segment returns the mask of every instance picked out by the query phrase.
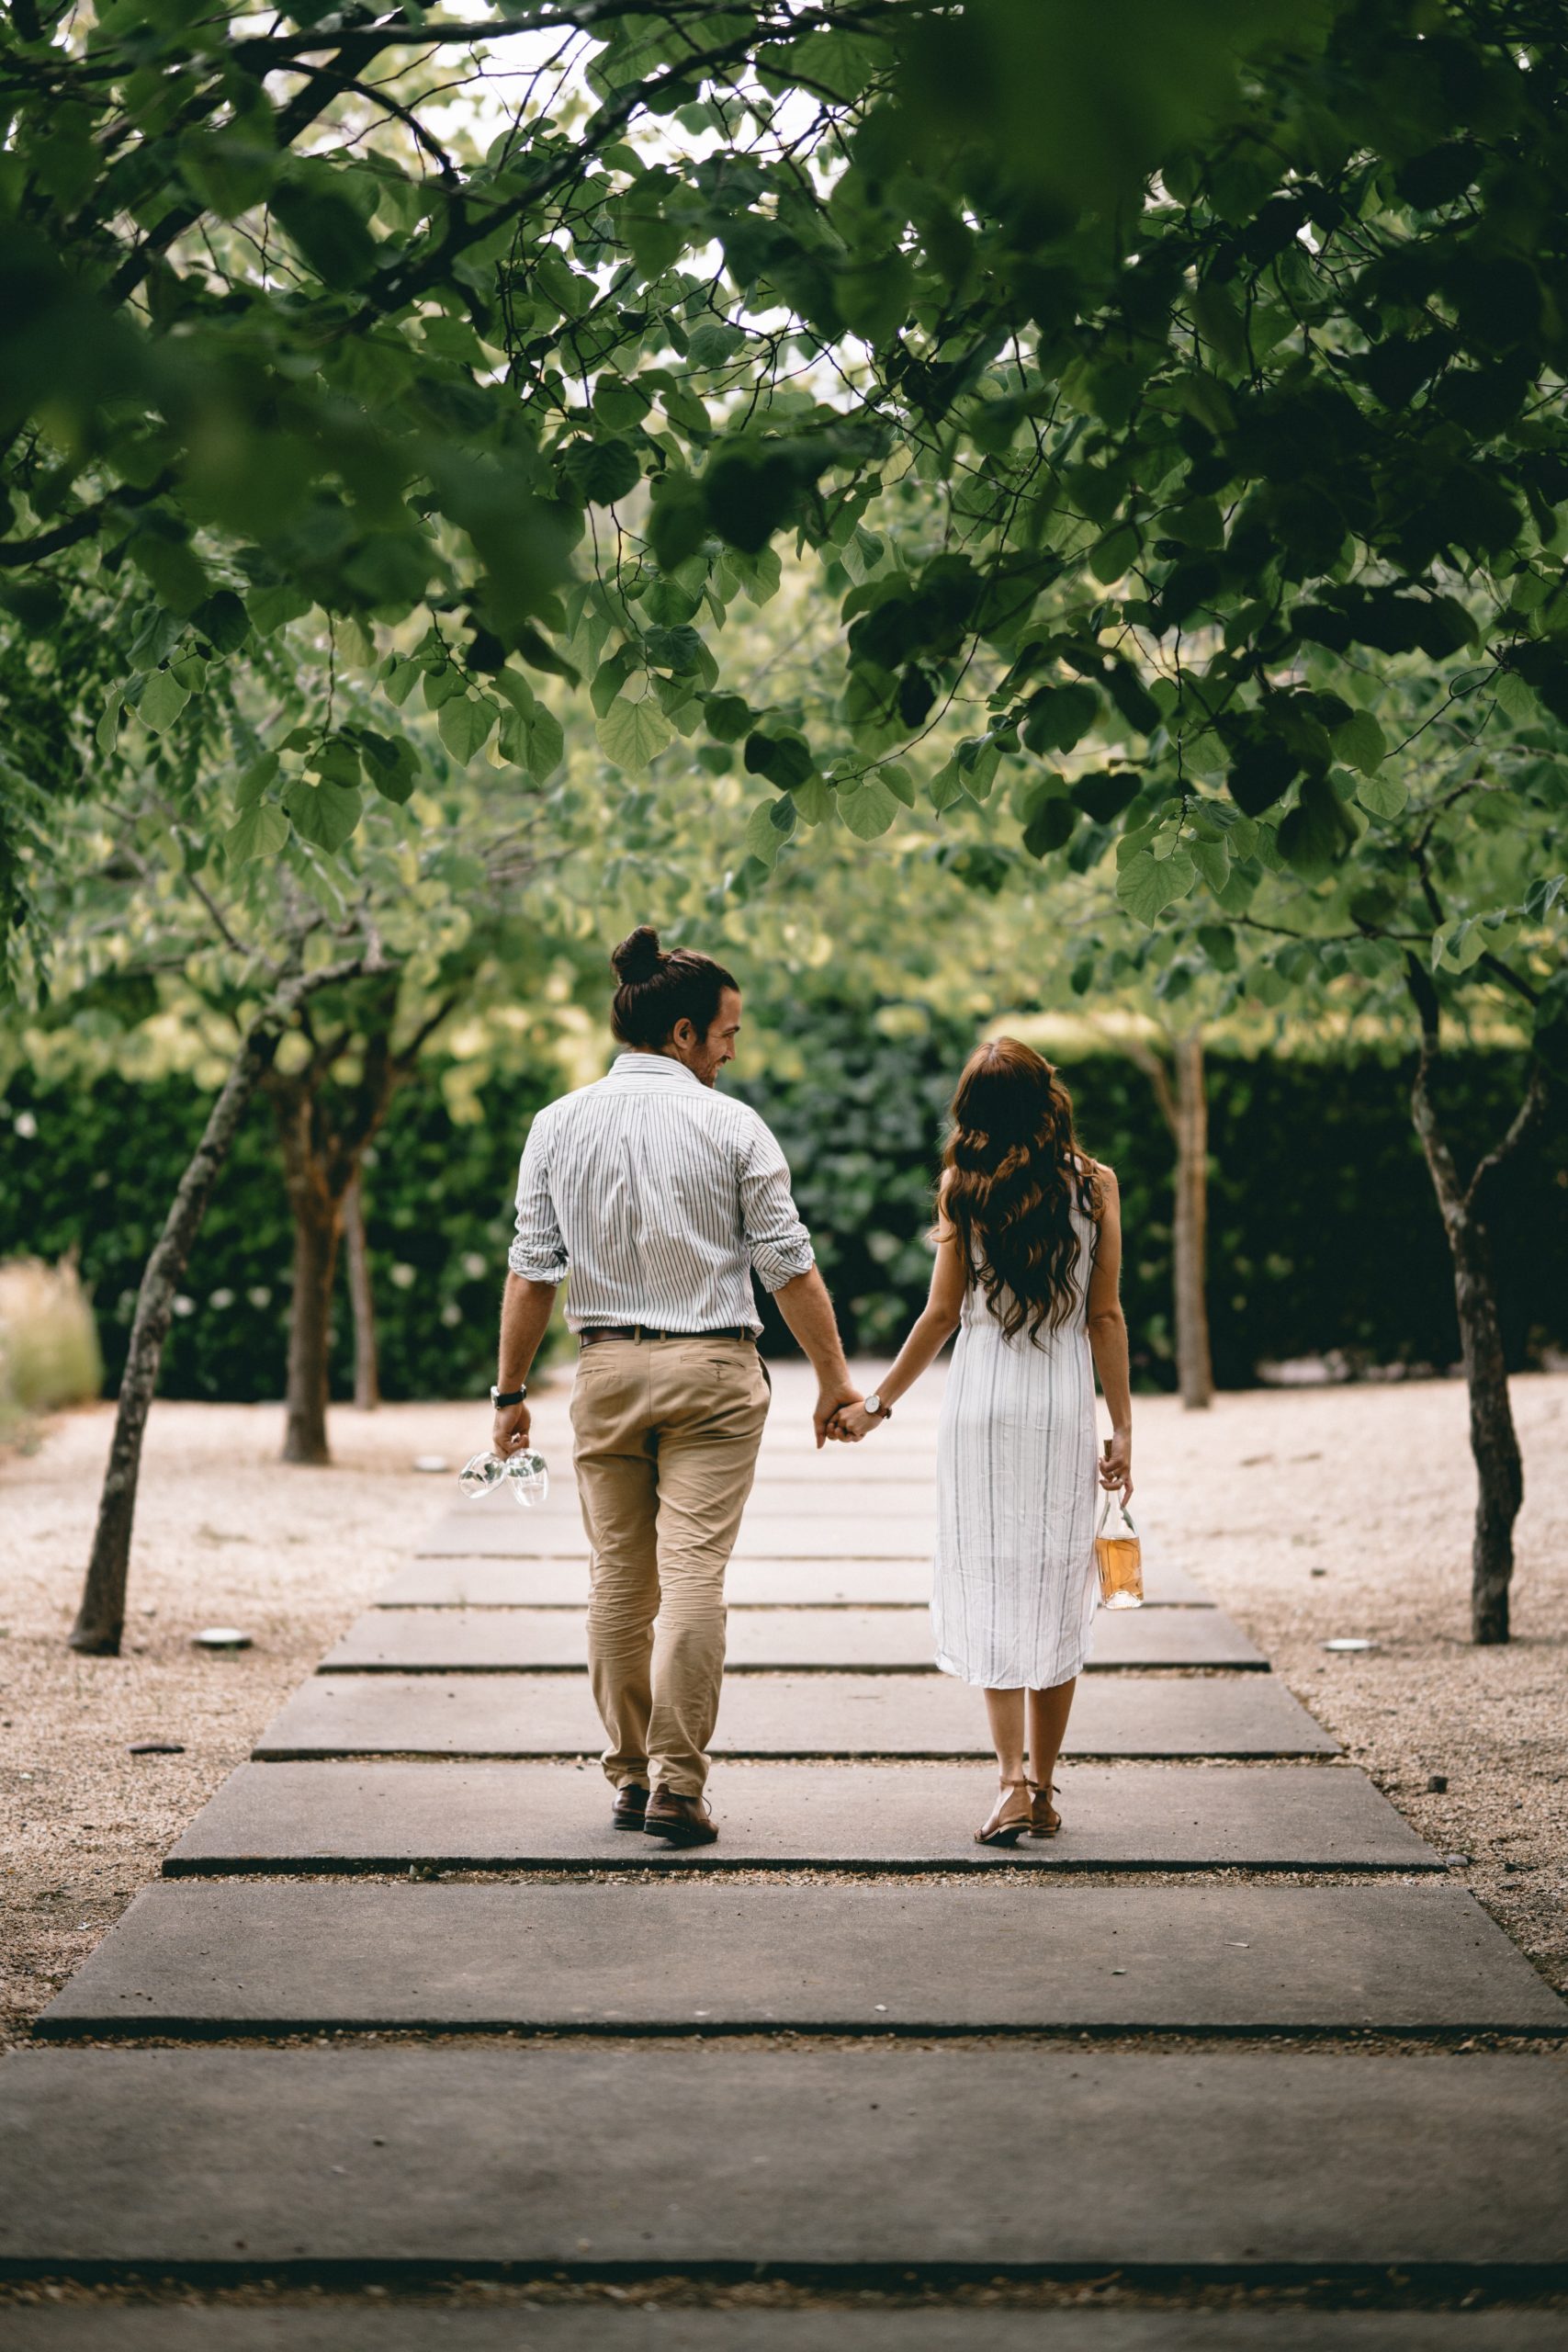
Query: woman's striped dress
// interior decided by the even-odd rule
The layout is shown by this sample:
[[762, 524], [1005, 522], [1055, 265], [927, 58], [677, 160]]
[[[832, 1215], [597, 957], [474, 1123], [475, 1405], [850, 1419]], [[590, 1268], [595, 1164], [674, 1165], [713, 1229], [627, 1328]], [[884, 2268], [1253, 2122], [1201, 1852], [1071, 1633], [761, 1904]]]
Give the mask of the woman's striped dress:
[[932, 1611], [939, 1668], [971, 1684], [999, 1689], [1046, 1689], [1077, 1676], [1086, 1661], [1098, 1600], [1094, 1542], [1097, 1510], [1095, 1385], [1087, 1330], [1087, 1295], [1097, 1227], [1087, 1215], [1074, 1211], [1079, 1238], [1076, 1305], [1059, 1329], [1007, 1339], [976, 1284], [966, 1296], [943, 1399], [938, 1435], [938, 1539], [934, 1565]]

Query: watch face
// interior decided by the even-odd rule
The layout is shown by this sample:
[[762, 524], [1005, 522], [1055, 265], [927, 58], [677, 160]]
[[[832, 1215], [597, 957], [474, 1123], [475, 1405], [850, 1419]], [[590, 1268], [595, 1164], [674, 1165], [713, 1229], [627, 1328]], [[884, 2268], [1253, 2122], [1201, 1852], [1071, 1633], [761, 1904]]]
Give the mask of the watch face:
[[880, 1415], [882, 1408], [882, 1402], [878, 1392], [874, 1392], [863, 1399], [863, 1408], [874, 1417]]

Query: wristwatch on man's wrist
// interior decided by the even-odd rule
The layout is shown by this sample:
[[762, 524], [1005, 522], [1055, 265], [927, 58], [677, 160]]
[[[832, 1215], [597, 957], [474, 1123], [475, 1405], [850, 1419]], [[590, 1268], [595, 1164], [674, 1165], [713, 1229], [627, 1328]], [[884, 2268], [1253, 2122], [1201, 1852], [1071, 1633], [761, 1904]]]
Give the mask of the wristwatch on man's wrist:
[[885, 1407], [879, 1392], [874, 1391], [862, 1399], [863, 1408], [870, 1417], [877, 1419], [886, 1418], [890, 1419], [892, 1414], [892, 1407]]
[[497, 1409], [512, 1408], [525, 1401], [528, 1392], [525, 1383], [514, 1390], [503, 1392], [493, 1384], [489, 1391], [492, 1404]]

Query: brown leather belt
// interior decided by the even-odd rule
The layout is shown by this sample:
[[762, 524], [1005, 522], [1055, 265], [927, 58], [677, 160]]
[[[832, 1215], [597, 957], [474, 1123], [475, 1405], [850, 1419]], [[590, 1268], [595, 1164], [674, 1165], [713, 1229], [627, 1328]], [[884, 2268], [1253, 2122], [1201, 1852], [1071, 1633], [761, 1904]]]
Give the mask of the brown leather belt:
[[577, 1335], [581, 1345], [585, 1346], [603, 1340], [679, 1340], [717, 1339], [732, 1340], [755, 1344], [757, 1334], [743, 1327], [727, 1327], [697, 1332], [671, 1330], [638, 1325], [611, 1327], [597, 1327], [583, 1329]]

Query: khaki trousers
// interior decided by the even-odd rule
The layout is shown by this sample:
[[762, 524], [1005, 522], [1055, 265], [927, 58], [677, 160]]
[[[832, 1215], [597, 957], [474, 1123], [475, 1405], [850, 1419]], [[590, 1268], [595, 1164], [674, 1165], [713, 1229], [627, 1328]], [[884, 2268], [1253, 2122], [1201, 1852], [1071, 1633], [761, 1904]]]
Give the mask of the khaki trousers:
[[588, 1635], [591, 1684], [608, 1740], [603, 1764], [610, 1781], [661, 1784], [678, 1794], [702, 1795], [709, 1765], [705, 1751], [716, 1720], [725, 1651], [724, 1577], [750, 1490], [769, 1402], [768, 1381], [754, 1345], [717, 1335], [680, 1340], [603, 1340], [583, 1347], [571, 1398], [575, 1470], [592, 1562]]

